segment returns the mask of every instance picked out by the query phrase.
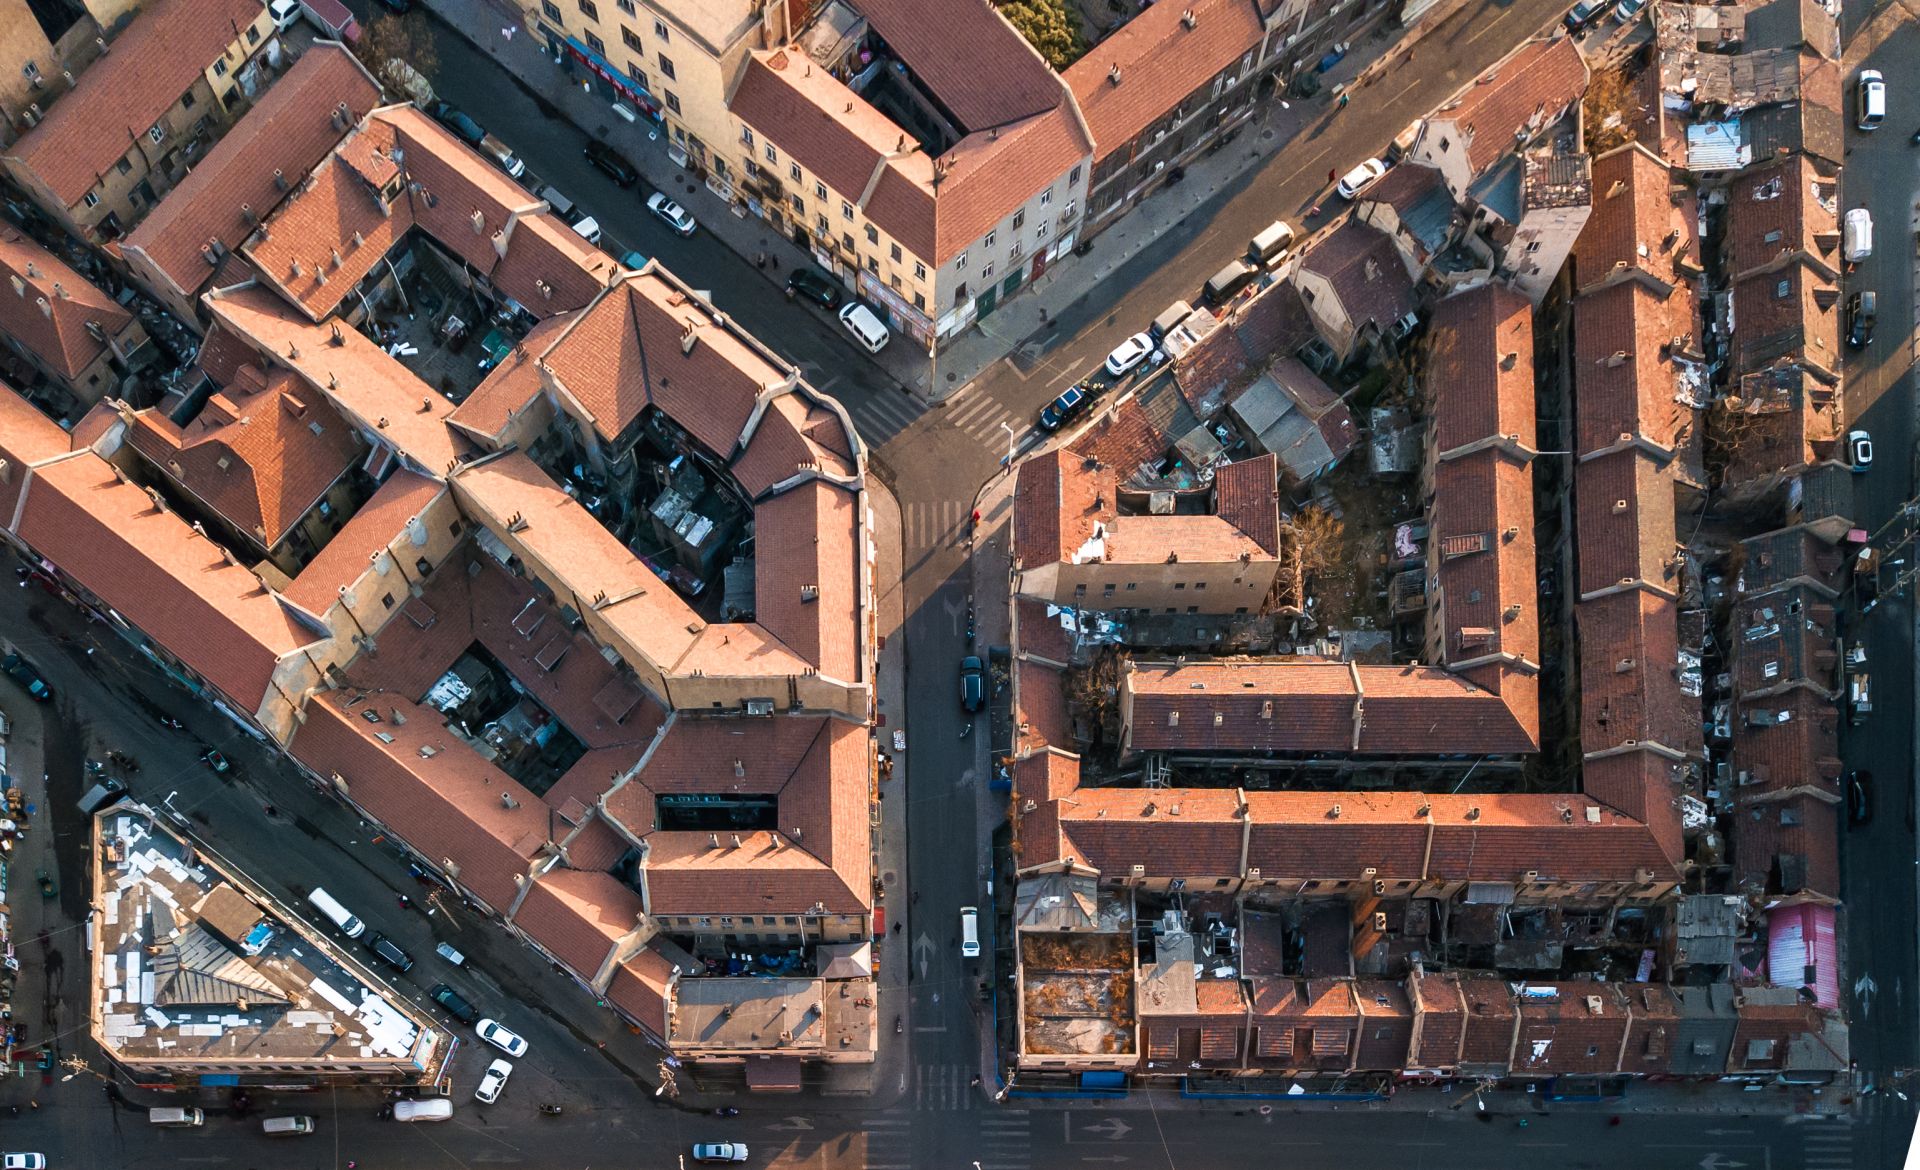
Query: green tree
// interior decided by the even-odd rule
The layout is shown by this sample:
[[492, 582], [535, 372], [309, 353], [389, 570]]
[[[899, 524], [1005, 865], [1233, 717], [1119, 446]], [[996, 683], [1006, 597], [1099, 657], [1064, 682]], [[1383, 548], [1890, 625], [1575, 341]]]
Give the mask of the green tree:
[[1000, 6], [1000, 11], [1055, 70], [1063, 70], [1086, 51], [1087, 45], [1079, 14], [1068, 0], [1010, 0]]
[[419, 92], [419, 88], [438, 68], [437, 50], [430, 27], [422, 14], [412, 11], [404, 15], [382, 14], [364, 28], [360, 41], [354, 47], [355, 54], [392, 97], [402, 100], [424, 100], [429, 94]]

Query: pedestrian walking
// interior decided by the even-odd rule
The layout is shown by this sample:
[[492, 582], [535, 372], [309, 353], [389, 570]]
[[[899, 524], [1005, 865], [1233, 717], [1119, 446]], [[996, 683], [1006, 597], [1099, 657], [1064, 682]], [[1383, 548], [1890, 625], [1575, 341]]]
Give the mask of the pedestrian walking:
[[772, 270], [777, 272], [779, 269], [779, 264], [776, 256], [770, 253], [767, 256], [769, 265]]
[[1330, 185], [1337, 181], [1337, 169], [1330, 169], [1328, 173], [1327, 181]]
[[1343, 92], [1338, 99], [1338, 107], [1343, 109], [1348, 105], [1350, 98], [1349, 93]]

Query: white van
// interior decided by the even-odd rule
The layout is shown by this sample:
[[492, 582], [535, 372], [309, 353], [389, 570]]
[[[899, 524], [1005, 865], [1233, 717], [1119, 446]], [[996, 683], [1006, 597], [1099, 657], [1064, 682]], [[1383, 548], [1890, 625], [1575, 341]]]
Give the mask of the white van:
[[1249, 261], [1257, 265], [1264, 265], [1278, 257], [1282, 257], [1292, 248], [1295, 238], [1295, 230], [1283, 221], [1276, 221], [1251, 239], [1247, 255]]
[[837, 313], [840, 320], [854, 337], [868, 352], [878, 354], [890, 341], [890, 333], [876, 315], [863, 304], [852, 300]]
[[315, 1130], [315, 1119], [309, 1116], [286, 1116], [264, 1119], [262, 1123], [263, 1133], [268, 1136], [291, 1136], [312, 1134]]
[[358, 938], [365, 930], [365, 925], [322, 888], [316, 888], [308, 896], [308, 901], [349, 938]]
[[979, 956], [981, 952], [978, 935], [978, 912], [975, 906], [965, 906], [960, 909], [961, 939], [961, 955], [965, 958], [974, 958]]
[[406, 1099], [394, 1102], [392, 1119], [402, 1122], [434, 1122], [450, 1120], [453, 1112], [452, 1102], [442, 1096], [422, 1100]]
[[302, 10], [299, 0], [272, 0], [269, 6], [270, 15], [278, 31], [286, 32], [301, 18]]
[[573, 231], [591, 244], [598, 245], [602, 237], [601, 229], [594, 217], [586, 216], [571, 225]]
[[198, 1127], [204, 1124], [204, 1114], [199, 1108], [161, 1107], [148, 1110], [150, 1124], [166, 1127]]
[[1864, 69], [1858, 74], [1857, 87], [1857, 128], [1863, 131], [1872, 131], [1878, 128], [1886, 115], [1886, 84], [1883, 76], [1878, 70]]
[[1847, 210], [1843, 224], [1843, 259], [1848, 262], [1858, 262], [1870, 257], [1873, 245], [1873, 226], [1870, 214], [1866, 208], [1860, 207]]

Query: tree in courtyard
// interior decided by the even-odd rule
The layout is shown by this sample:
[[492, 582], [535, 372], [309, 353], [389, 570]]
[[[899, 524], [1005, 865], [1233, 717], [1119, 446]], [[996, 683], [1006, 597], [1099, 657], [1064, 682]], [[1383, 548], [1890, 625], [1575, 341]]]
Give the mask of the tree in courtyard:
[[1001, 13], [1055, 70], [1063, 70], [1086, 51], [1087, 46], [1079, 14], [1069, 0], [1009, 0], [999, 6]]
[[353, 51], [390, 95], [405, 100], [421, 97], [415, 92], [416, 82], [434, 74], [438, 67], [437, 51], [431, 30], [421, 12], [411, 12], [404, 15], [384, 14], [370, 21]]

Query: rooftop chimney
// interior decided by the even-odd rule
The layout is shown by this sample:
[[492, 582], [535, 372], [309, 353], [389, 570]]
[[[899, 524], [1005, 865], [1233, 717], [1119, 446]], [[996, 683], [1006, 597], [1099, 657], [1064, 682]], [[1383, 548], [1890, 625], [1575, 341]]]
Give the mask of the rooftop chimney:
[[1117, 86], [1121, 83], [1122, 77], [1122, 72], [1120, 64], [1116, 63], [1111, 66], [1107, 76], [1109, 81], [1113, 85]]

